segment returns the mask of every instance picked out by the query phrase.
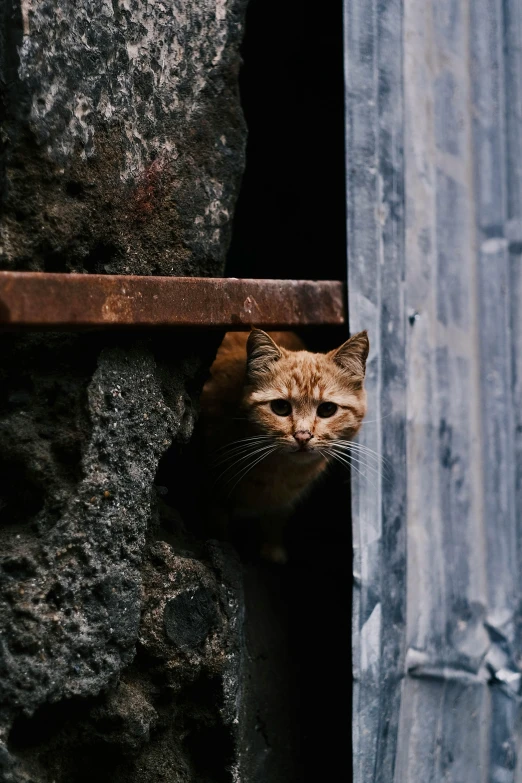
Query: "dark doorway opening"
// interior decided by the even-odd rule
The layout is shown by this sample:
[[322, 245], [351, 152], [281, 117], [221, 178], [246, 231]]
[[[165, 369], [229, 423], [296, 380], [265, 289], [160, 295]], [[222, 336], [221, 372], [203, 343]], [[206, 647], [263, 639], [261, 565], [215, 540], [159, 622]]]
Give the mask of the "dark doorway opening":
[[[346, 279], [343, 39], [342, 3], [338, 0], [312, 7], [296, 1], [250, 0], [242, 52], [244, 63], [240, 76], [241, 97], [249, 132], [246, 168], [235, 214], [233, 234], [226, 275], [244, 278]], [[287, 545], [290, 560], [285, 567], [245, 563], [247, 649], [251, 652], [246, 671], [245, 723], [250, 726], [248, 767], [252, 783], [305, 783], [351, 776], [351, 619], [352, 557], [349, 476], [337, 469], [297, 511], [288, 528]], [[301, 334], [310, 350], [330, 350], [348, 337], [343, 330], [321, 329]]]
[[240, 73], [241, 98], [248, 129], [246, 168], [235, 214], [233, 236], [228, 259], [227, 276], [304, 279], [343, 279], [346, 275], [346, 229], [345, 206], [343, 36], [342, 3], [338, 0], [318, 6], [293, 0], [249, 0], [242, 54], [244, 63]]

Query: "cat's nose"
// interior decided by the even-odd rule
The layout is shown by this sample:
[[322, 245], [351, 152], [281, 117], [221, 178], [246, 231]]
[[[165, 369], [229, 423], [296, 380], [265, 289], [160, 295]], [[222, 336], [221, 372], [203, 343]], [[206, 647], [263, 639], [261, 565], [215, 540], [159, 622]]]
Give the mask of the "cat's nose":
[[299, 430], [294, 433], [294, 437], [299, 445], [303, 445], [309, 442], [313, 437], [312, 433], [308, 430]]

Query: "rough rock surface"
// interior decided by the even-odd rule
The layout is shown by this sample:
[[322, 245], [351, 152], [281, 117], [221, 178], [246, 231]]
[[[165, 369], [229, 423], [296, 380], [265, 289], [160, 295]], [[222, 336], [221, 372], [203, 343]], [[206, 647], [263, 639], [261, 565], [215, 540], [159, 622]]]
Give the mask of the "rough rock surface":
[[[212, 771], [233, 765], [232, 722], [239, 661], [238, 652], [239, 578], [234, 558], [228, 550], [200, 545], [188, 534], [176, 512], [161, 501], [166, 488], [154, 486], [158, 460], [175, 438], [183, 442], [192, 433], [195, 405], [186, 389], [198, 383], [195, 345], [177, 352], [175, 359], [162, 363], [163, 349], [129, 338], [111, 346], [104, 336], [2, 337], [0, 435], [2, 445], [0, 619], [2, 642], [0, 657], [0, 715], [5, 743], [0, 763], [2, 781], [83, 780], [85, 760], [102, 780], [158, 779], [158, 763], [172, 781], [215, 780]], [[216, 757], [206, 752], [207, 776], [198, 777], [198, 735], [224, 735]], [[173, 475], [169, 492], [178, 492]]]
[[[227, 548], [201, 544], [188, 533], [173, 504], [163, 501], [179, 492], [174, 473], [168, 487], [154, 487], [160, 457], [191, 438], [201, 383], [215, 347], [215, 339], [175, 334], [158, 336], [95, 334], [0, 335], [0, 778], [2, 782], [156, 781], [213, 783], [233, 779], [235, 706], [238, 688], [240, 588], [236, 559]], [[25, 270], [192, 275], [222, 275], [243, 160], [245, 132], [236, 85], [244, 0], [189, 0], [179, 3], [142, 3], [137, 0], [6, 2], [0, 13], [3, 124], [1, 130], [2, 194], [0, 268]]]
[[1, 226], [3, 267], [16, 269], [147, 274], [220, 275], [242, 168], [245, 126], [238, 104], [237, 78], [244, 0], [186, 0], [176, 3], [149, 3], [138, 0], [67, 0], [58, 4], [51, 0], [13, 2], [4, 0], [1, 19], [2, 49], [2, 174], [3, 214]]

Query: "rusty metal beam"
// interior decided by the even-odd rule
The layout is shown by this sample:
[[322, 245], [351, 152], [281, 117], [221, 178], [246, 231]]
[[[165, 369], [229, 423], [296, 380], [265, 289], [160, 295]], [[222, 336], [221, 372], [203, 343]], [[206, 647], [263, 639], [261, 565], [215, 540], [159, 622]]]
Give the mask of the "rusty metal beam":
[[240, 329], [253, 325], [269, 328], [281, 328], [318, 325], [341, 325], [346, 323], [345, 293], [343, 282], [333, 281], [256, 280], [229, 278], [189, 278], [19, 272], [0, 271], [0, 328], [65, 329], [136, 327], [212, 327]]

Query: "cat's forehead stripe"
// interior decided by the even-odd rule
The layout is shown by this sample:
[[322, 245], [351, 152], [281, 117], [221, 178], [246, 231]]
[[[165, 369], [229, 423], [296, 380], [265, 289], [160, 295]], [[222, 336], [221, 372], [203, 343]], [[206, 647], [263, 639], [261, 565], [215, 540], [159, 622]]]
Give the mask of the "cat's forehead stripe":
[[296, 378], [294, 377], [287, 380], [285, 387], [284, 385], [285, 393], [291, 398], [297, 400], [302, 398], [307, 399], [320, 400], [324, 399], [327, 388], [327, 384], [316, 379]]
[[334, 364], [330, 358], [323, 354], [313, 354], [302, 351], [296, 352], [285, 352], [282, 359], [275, 364], [270, 373], [260, 380], [258, 388], [252, 393], [251, 401], [255, 403], [268, 402], [273, 399], [282, 398], [290, 400], [293, 404], [304, 408], [312, 405], [316, 406], [324, 401], [331, 401], [344, 408], [350, 408], [358, 400], [350, 384], [351, 376]]

